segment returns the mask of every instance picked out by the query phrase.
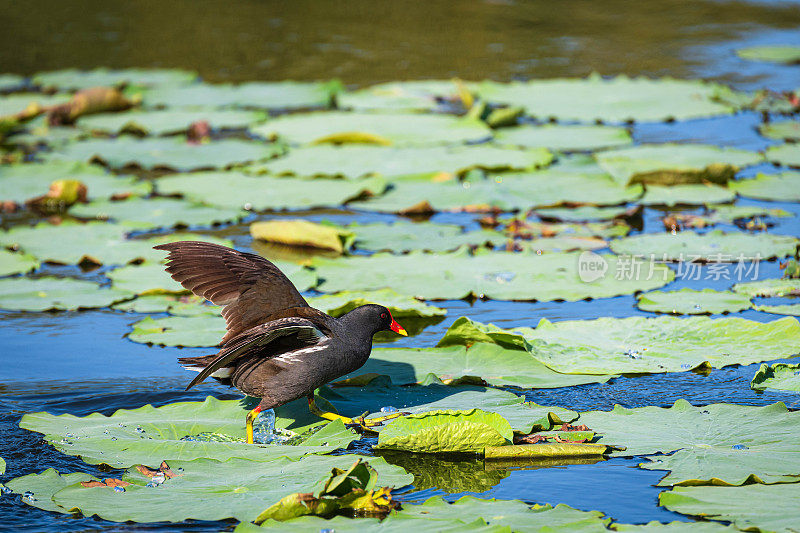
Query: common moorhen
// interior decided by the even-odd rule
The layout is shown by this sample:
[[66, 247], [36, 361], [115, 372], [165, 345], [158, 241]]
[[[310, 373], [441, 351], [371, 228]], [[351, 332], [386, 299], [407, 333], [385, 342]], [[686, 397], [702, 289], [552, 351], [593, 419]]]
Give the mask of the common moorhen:
[[185, 288], [217, 305], [223, 305], [222, 315], [225, 319], [227, 331], [220, 343], [218, 353], [205, 356], [180, 358], [179, 362], [189, 369], [199, 371], [186, 390], [210, 376], [231, 384], [247, 395], [261, 398], [261, 403], [246, 416], [246, 441], [253, 443], [253, 422], [261, 411], [279, 406], [307, 395], [311, 411], [329, 420], [341, 419], [346, 423], [353, 423], [352, 419], [319, 410], [313, 402], [313, 391], [322, 385], [357, 369], [367, 361], [371, 351], [373, 334], [388, 329], [402, 335], [408, 334], [394, 319], [386, 307], [372, 304], [360, 306], [337, 319], [310, 306], [287, 277], [271, 262], [259, 256], [210, 243], [194, 241], [181, 241], [157, 246], [156, 249], [168, 251], [166, 271]]

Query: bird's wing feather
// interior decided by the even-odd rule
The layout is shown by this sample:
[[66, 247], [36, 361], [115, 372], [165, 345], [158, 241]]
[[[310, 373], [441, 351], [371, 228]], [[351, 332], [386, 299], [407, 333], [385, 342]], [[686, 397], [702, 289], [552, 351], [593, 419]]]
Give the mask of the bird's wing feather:
[[307, 303], [289, 279], [271, 262], [259, 256], [210, 243], [195, 241], [180, 241], [154, 247], [168, 252], [166, 271], [185, 288], [215, 304], [225, 306], [222, 312], [228, 330], [222, 341], [223, 344], [243, 332], [267, 320], [277, 312], [294, 307], [308, 307]]
[[[247, 330], [230, 341], [221, 349], [216, 358], [199, 373], [186, 388], [187, 390], [196, 384], [201, 382], [221, 368], [229, 366], [238, 358], [254, 349], [262, 348], [280, 338], [285, 340], [289, 340], [294, 349], [301, 348], [317, 344], [326, 337], [311, 321], [300, 318], [285, 318], [266, 323]], [[286, 337], [293, 337], [291, 340]]]

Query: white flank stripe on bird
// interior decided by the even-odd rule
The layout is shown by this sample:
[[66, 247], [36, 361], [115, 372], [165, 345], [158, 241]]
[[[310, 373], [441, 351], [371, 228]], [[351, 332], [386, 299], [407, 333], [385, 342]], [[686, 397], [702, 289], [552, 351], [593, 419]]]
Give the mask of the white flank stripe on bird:
[[[221, 378], [226, 378], [230, 377], [234, 369], [229, 367], [225, 367], [219, 369], [212, 373], [210, 377]], [[184, 366], [185, 369], [192, 371], [199, 372], [203, 371], [205, 367], [195, 366]]]

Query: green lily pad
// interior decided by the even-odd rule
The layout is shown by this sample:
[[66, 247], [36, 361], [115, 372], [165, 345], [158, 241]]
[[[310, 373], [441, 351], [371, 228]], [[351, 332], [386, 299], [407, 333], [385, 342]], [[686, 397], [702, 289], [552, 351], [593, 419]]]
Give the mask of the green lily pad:
[[30, 199], [47, 193], [51, 182], [59, 180], [77, 180], [87, 186], [87, 199], [106, 199], [116, 195], [125, 195], [142, 196], [150, 193], [151, 185], [146, 181], [141, 181], [133, 177], [114, 175], [95, 165], [62, 161], [55, 161], [47, 163], [31, 163], [7, 165], [0, 167], [0, 182], [2, 186], [0, 200], [22, 203]]
[[772, 122], [759, 126], [759, 131], [763, 136], [774, 139], [792, 141], [796, 141], [800, 140], [800, 121], [796, 120], [784, 120], [786, 121]]
[[733, 177], [739, 169], [762, 162], [763, 158], [759, 153], [737, 149], [695, 144], [660, 144], [658, 145], [643, 145], [598, 153], [594, 156], [600, 166], [616, 179], [621, 184], [643, 183], [659, 185], [670, 185], [711, 182], [724, 184]]
[[157, 318], [147, 317], [133, 324], [132, 330], [128, 335], [129, 340], [140, 343], [153, 344], [164, 346], [197, 347], [212, 347], [218, 345], [226, 331], [225, 321], [221, 315], [209, 313], [187, 316], [173, 316]]
[[771, 390], [800, 392], [800, 364], [777, 363], [772, 365], [762, 364], [750, 382], [750, 387], [754, 390]]
[[431, 373], [443, 380], [458, 380], [462, 378], [479, 378], [493, 386], [512, 386], [537, 389], [556, 388], [593, 383], [604, 383], [614, 376], [567, 374], [555, 372], [523, 350], [511, 349], [486, 342], [479, 341], [469, 346], [451, 346], [432, 348], [375, 348], [366, 364], [351, 375], [374, 373], [389, 376], [396, 384], [420, 383]]
[[152, 138], [139, 139], [131, 136], [122, 136], [114, 139], [91, 139], [65, 145], [46, 155], [45, 159], [49, 161], [56, 160], [89, 161], [98, 160], [113, 168], [132, 166], [148, 169], [173, 169], [179, 171], [186, 171], [203, 169], [226, 168], [238, 163], [243, 163], [271, 158], [282, 153], [284, 148], [277, 144], [231, 139], [214, 140], [208, 143], [192, 144], [182, 137]]
[[770, 161], [785, 166], [796, 168], [800, 168], [800, 144], [784, 144], [782, 145], [769, 147], [766, 151], [766, 158]]
[[0, 249], [0, 276], [7, 276], [13, 274], [26, 273], [39, 267], [40, 263], [32, 256], [26, 254], [16, 253]]
[[376, 449], [385, 449], [429, 453], [466, 452], [481, 453], [486, 446], [500, 446], [510, 443], [513, 439], [513, 432], [509, 422], [496, 413], [488, 413], [478, 409], [468, 410], [440, 410], [411, 415], [397, 419], [381, 431]]
[[450, 147], [441, 146], [395, 147], [345, 145], [341, 146], [318, 146], [302, 147], [289, 151], [286, 156], [249, 167], [249, 171], [257, 173], [266, 172], [278, 175], [292, 175], [308, 177], [322, 176], [341, 177], [352, 179], [370, 175], [395, 176], [433, 172], [460, 174], [474, 168], [490, 170], [518, 170], [531, 169], [549, 164], [554, 156], [544, 148], [521, 150], [484, 144]]
[[42, 261], [65, 264], [78, 264], [85, 261], [106, 265], [123, 264], [137, 260], [161, 261], [164, 257], [164, 252], [152, 249], [154, 245], [181, 240], [202, 240], [228, 246], [232, 245], [231, 241], [193, 233], [176, 233], [143, 239], [129, 239], [125, 237], [130, 228], [111, 223], [93, 222], [82, 224], [71, 222], [64, 222], [58, 225], [42, 223], [32, 227], [17, 226], [6, 232], [0, 232], [0, 244], [21, 249]]
[[[436, 379], [426, 380], [424, 384], [405, 386], [392, 385], [390, 378], [378, 377], [366, 385], [358, 387], [336, 387], [326, 386], [320, 389], [319, 395], [328, 402], [342, 415], [352, 417], [359, 416], [365, 412], [378, 413], [383, 406], [391, 406], [412, 414], [444, 410], [459, 410], [465, 407], [478, 408], [485, 412], [496, 413], [506, 419], [514, 431], [527, 434], [533, 431], [551, 430], [554, 425], [571, 422], [577, 418], [576, 412], [558, 407], [541, 406], [531, 402], [524, 402], [523, 398], [510, 392], [492, 388], [470, 385], [445, 385]], [[391, 427], [396, 420], [385, 427]]]
[[447, 144], [458, 144], [486, 139], [492, 136], [491, 130], [483, 122], [441, 114], [337, 112], [339, 111], [286, 115], [272, 120], [262, 125], [251, 128], [252, 133], [268, 139], [278, 138], [293, 144], [303, 144], [333, 142], [349, 142], [349, 136], [355, 134], [361, 139], [365, 134], [373, 143], [387, 145], [423, 145], [436, 143]]
[[371, 291], [348, 291], [307, 298], [309, 305], [315, 308], [320, 309], [333, 316], [338, 317], [359, 306], [371, 303], [378, 303], [387, 307], [395, 318], [421, 318], [442, 317], [446, 315], [446, 309], [427, 304], [412, 297], [399, 294], [390, 289]]
[[65, 514], [72, 514], [69, 510], [65, 509], [54, 502], [51, 497], [60, 490], [68, 486], [85, 481], [99, 481], [95, 476], [83, 473], [60, 474], [54, 469], [50, 468], [38, 474], [30, 474], [12, 479], [5, 485], [14, 493], [22, 495], [29, 492], [33, 496], [23, 497], [20, 501], [46, 511], [57, 512]]
[[94, 282], [67, 278], [44, 277], [35, 279], [25, 278], [10, 278], [0, 279], [0, 308], [9, 310], [30, 311], [61, 310], [71, 310], [107, 307], [116, 302], [130, 298], [131, 294], [125, 291], [109, 288], [105, 288]]
[[756, 61], [765, 61], [779, 63], [791, 64], [800, 63], [800, 47], [787, 45], [781, 46], [761, 46], [738, 49], [736, 52], [738, 56], [744, 59]]
[[640, 467], [652, 470], [670, 470], [669, 474], [659, 482], [659, 486], [710, 484], [719, 485], [741, 485], [747, 483], [797, 483], [800, 460], [800, 442], [798, 438], [800, 413], [788, 411], [783, 402], [761, 407], [720, 404], [696, 407], [683, 400], [678, 400], [671, 408], [647, 407], [628, 409], [618, 405], [611, 411], [594, 411], [581, 414], [580, 421], [602, 435], [600, 442], [627, 446], [627, 450], [613, 453], [626, 456], [662, 453], [667, 455], [650, 457]]
[[605, 207], [587, 206], [585, 205], [572, 208], [548, 208], [538, 209], [534, 212], [541, 218], [572, 222], [579, 222], [605, 220], [612, 220], [623, 216], [628, 212], [628, 208], [623, 206], [619, 207]]
[[756, 305], [754, 308], [758, 311], [781, 315], [796, 316], [800, 316], [800, 304], [786, 304], [782, 305]]
[[15, 74], [5, 73], [0, 75], [0, 91], [4, 91], [13, 90], [25, 86], [25, 78]]
[[740, 293], [749, 295], [751, 297], [771, 297], [800, 296], [800, 279], [789, 279], [768, 279], [743, 283], [739, 283], [733, 286], [732, 290]]
[[710, 204], [732, 202], [736, 196], [734, 192], [728, 188], [715, 185], [690, 184], [669, 186], [647, 185], [644, 197], [639, 201], [644, 205], [664, 205], [668, 206], [683, 205], [706, 205]]
[[439, 101], [445, 99], [458, 99], [458, 85], [452, 80], [410, 80], [410, 81], [392, 82], [378, 84], [354, 91], [345, 91], [337, 95], [337, 104], [339, 108], [361, 111], [429, 111], [437, 109], [440, 105]]
[[88, 137], [88, 133], [82, 130], [69, 126], [51, 126], [48, 122], [47, 116], [43, 114], [33, 119], [26, 122], [24, 128], [18, 128], [10, 133], [5, 142], [12, 145], [25, 147], [31, 150], [43, 146], [51, 147], [61, 146]]
[[[20, 422], [20, 428], [44, 434], [44, 439], [61, 452], [70, 455], [79, 455], [83, 461], [92, 464], [105, 464], [117, 468], [127, 467], [137, 464], [156, 466], [165, 460], [191, 460], [201, 458], [223, 461], [232, 458], [247, 459], [251, 461], [269, 461], [279, 457], [297, 458], [311, 453], [326, 453], [347, 445], [358, 437], [339, 422], [330, 423], [314, 435], [325, 432], [327, 445], [316, 444], [308, 445], [301, 441], [299, 445], [249, 445], [244, 442], [245, 416], [252, 406], [237, 400], [219, 400], [209, 397], [202, 401], [172, 403], [158, 408], [148, 405], [132, 410], [120, 409], [110, 416], [94, 413], [83, 418], [67, 414], [57, 416], [45, 412], [25, 414]], [[304, 398], [276, 409], [276, 427], [288, 429], [299, 434], [311, 427], [324, 425], [326, 422], [310, 414]], [[202, 438], [203, 435], [216, 435], [217, 439]]]
[[771, 218], [781, 218], [795, 216], [791, 213], [781, 209], [772, 209], [756, 206], [722, 205], [716, 206], [709, 206], [712, 211], [708, 216], [699, 216], [705, 225], [711, 225], [721, 223], [732, 224], [738, 220], [762, 219]]
[[712, 262], [734, 262], [744, 259], [756, 259], [781, 258], [793, 255], [800, 240], [791, 236], [762, 233], [755, 234], [735, 233], [724, 233], [718, 229], [701, 235], [691, 231], [681, 231], [676, 234], [664, 233], [641, 234], [612, 241], [610, 247], [616, 254], [637, 255], [675, 261], [687, 261], [698, 260]]
[[461, 182], [455, 179], [437, 183], [436, 176], [424, 175], [392, 182], [392, 189], [382, 196], [365, 201], [352, 203], [351, 207], [384, 212], [399, 212], [424, 204], [433, 211], [458, 210], [477, 211], [495, 208], [503, 210], [526, 210], [533, 207], [545, 207], [567, 204], [617, 205], [636, 200], [642, 193], [642, 186], [623, 187], [614, 182], [609, 176], [593, 173], [579, 173], [555, 169], [547, 169], [528, 173], [508, 173], [491, 176], [487, 179]]
[[172, 108], [193, 107], [213, 108], [232, 107], [279, 110], [300, 109], [316, 107], [329, 107], [334, 94], [339, 90], [338, 82], [300, 82], [284, 81], [282, 82], [254, 82], [235, 85], [227, 84], [213, 84], [197, 83], [189, 85], [159, 87], [145, 91], [143, 95], [143, 103], [148, 106], [164, 106]]
[[0, 117], [19, 113], [25, 110], [32, 105], [37, 105], [43, 108], [62, 104], [70, 100], [70, 95], [48, 95], [40, 93], [17, 93], [12, 95], [0, 96]]
[[700, 516], [706, 519], [730, 522], [739, 529], [754, 531], [792, 533], [800, 519], [800, 483], [765, 485], [756, 484], [737, 487], [716, 487], [712, 486], [694, 487], [677, 487], [670, 491], [660, 493], [658, 502], [669, 510], [683, 514]]
[[221, 307], [208, 305], [204, 305], [204, 299], [194, 295], [178, 294], [151, 294], [140, 296], [133, 300], [119, 303], [112, 306], [113, 309], [127, 312], [140, 313], [167, 313], [179, 316], [189, 316], [212, 313], [217, 313], [221, 312]]
[[255, 239], [277, 244], [333, 251], [337, 254], [341, 254], [350, 248], [353, 236], [351, 231], [328, 224], [321, 224], [302, 219], [275, 219], [255, 222], [250, 225], [250, 234]]
[[350, 224], [344, 228], [354, 234], [354, 248], [373, 251], [388, 251], [401, 252], [415, 250], [437, 251], [437, 252], [454, 250], [463, 245], [476, 247], [485, 246], [493, 247], [504, 243], [509, 239], [503, 233], [489, 230], [481, 230], [465, 232], [460, 226], [447, 224], [439, 224], [427, 222], [412, 223], [408, 222], [400, 222], [392, 224], [373, 223], [367, 224]]
[[[367, 532], [396, 533], [403, 533], [408, 530], [409, 522], [406, 518], [390, 516], [384, 519], [360, 517], [352, 519], [340, 515], [327, 519], [311, 516], [304, 516], [286, 521], [267, 520], [259, 526], [251, 522], [241, 522], [234, 529], [234, 533], [260, 533], [266, 529], [276, 532], [292, 532], [317, 533], [321, 530], [333, 529], [337, 532], [347, 532], [360, 533]], [[468, 532], [493, 533], [497, 530], [506, 533], [506, 529], [489, 527], [484, 519], [480, 518], [468, 524], [460, 521], [451, 522], [418, 520], [414, 524], [414, 531], [420, 533], [453, 533]]]
[[644, 311], [686, 315], [709, 314], [715, 314], [736, 312], [751, 308], [752, 304], [748, 296], [729, 291], [716, 291], [712, 289], [694, 290], [686, 288], [676, 291], [654, 291], [637, 295], [637, 307]]
[[525, 125], [512, 128], [504, 128], [497, 131], [495, 135], [495, 143], [503, 145], [509, 145], [525, 147], [544, 147], [553, 150], [566, 152], [577, 151], [589, 151], [598, 149], [625, 146], [633, 143], [627, 129], [620, 127], [616, 127], [592, 125], [590, 126], [545, 124], [547, 125]]
[[[671, 281], [673, 274], [667, 266], [652, 264], [654, 275], [649, 279], [616, 279], [612, 276], [602, 276], [590, 283], [580, 283], [578, 276], [579, 253], [547, 253], [541, 255], [530, 253], [484, 252], [471, 256], [464, 249], [453, 253], [439, 254], [412, 253], [401, 256], [381, 253], [367, 257], [361, 256], [349, 257], [333, 260], [317, 258], [312, 262], [322, 282], [317, 289], [326, 292], [338, 292], [344, 290], [374, 290], [388, 287], [409, 295], [426, 299], [458, 299], [471, 295], [502, 300], [529, 300], [548, 301], [561, 299], [569, 301], [616, 296], [660, 287]], [[615, 271], [618, 259], [611, 255], [597, 256], [608, 265], [608, 270]], [[428, 279], [438, 279], [437, 283], [431, 284]]]
[[247, 216], [247, 212], [241, 209], [214, 207], [171, 198], [153, 198], [149, 199], [136, 198], [123, 201], [96, 201], [85, 204], [77, 204], [70, 209], [69, 213], [73, 216], [81, 218], [93, 218], [101, 220], [112, 220], [123, 226], [139, 230], [161, 228], [196, 226], [209, 226], [238, 221]]
[[477, 91], [480, 97], [491, 102], [524, 107], [528, 115], [543, 119], [555, 118], [559, 120], [591, 122], [598, 120], [606, 122], [681, 120], [730, 114], [736, 110], [732, 107], [716, 101], [720, 96], [730, 94], [730, 90], [721, 85], [699, 81], [689, 81], [666, 78], [656, 79], [619, 77], [604, 79], [597, 74], [586, 78], [535, 80], [524, 82], [498, 83], [489, 81], [478, 84]]
[[189, 83], [197, 78], [197, 73], [178, 69], [139, 69], [135, 68], [116, 70], [101, 68], [90, 70], [69, 69], [37, 73], [32, 78], [32, 82], [43, 89], [74, 90], [83, 89], [100, 86], [116, 86], [122, 84], [126, 84], [145, 87], [163, 85], [175, 85]]
[[190, 110], [177, 109], [170, 110], [136, 111], [121, 113], [111, 113], [95, 114], [80, 118], [77, 122], [78, 127], [88, 131], [114, 134], [121, 133], [130, 133], [159, 136], [185, 133], [191, 124], [197, 122], [206, 122], [212, 129], [231, 129], [244, 128], [248, 126], [266, 120], [266, 114], [258, 111], [207, 109]]
[[692, 522], [676, 521], [664, 523], [652, 521], [646, 524], [630, 524], [614, 523], [609, 527], [614, 531], [624, 532], [661, 533], [680, 533], [686, 531], [693, 533], [736, 533], [741, 531], [731, 525], [727, 526], [714, 522]]
[[490, 324], [482, 324], [463, 317], [457, 320], [440, 341], [439, 346], [492, 342], [508, 347], [524, 348], [535, 358], [557, 372], [583, 374], [651, 373], [684, 371], [708, 365], [715, 368], [738, 364], [750, 364], [797, 354], [800, 338], [800, 322], [790, 317], [764, 323], [733, 317], [720, 318], [698, 317], [681, 318], [660, 316], [655, 318], [637, 317], [563, 321], [552, 323], [543, 318], [535, 328], [520, 328], [505, 330]]
[[264, 176], [250, 176], [237, 172], [205, 172], [164, 177], [156, 180], [156, 187], [160, 194], [181, 194], [188, 199], [212, 205], [235, 208], [244, 207], [248, 209], [261, 210], [307, 209], [315, 207], [338, 206], [364, 195], [381, 194], [386, 188], [385, 182], [379, 178], [374, 178], [352, 182], [331, 179], [327, 180], [319, 179], [311, 182], [307, 180], [292, 178], [279, 178]]
[[[504, 230], [511, 236], [516, 235], [526, 238], [530, 237], [535, 242], [545, 239], [578, 238], [594, 238], [609, 239], [627, 235], [631, 229], [627, 224], [618, 222], [559, 223], [539, 222], [517, 216], [509, 220], [499, 219], [502, 223], [509, 227]], [[520, 221], [525, 225], [518, 229], [513, 227]]]
[[787, 171], [782, 173], [772, 174], [760, 174], [754, 179], [748, 179], [738, 180], [730, 182], [729, 187], [740, 196], [765, 200], [787, 202], [800, 202], [800, 172], [794, 171]]

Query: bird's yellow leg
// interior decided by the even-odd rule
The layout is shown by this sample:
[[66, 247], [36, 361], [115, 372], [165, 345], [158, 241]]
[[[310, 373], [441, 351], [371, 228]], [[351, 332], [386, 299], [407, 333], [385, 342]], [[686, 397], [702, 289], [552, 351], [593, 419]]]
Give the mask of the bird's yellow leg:
[[253, 423], [257, 418], [259, 414], [262, 410], [260, 406], [259, 406], [248, 412], [246, 418], [246, 443], [250, 444], [254, 444], [253, 429]]
[[308, 401], [309, 411], [314, 414], [324, 419], [332, 421], [341, 420], [345, 424], [352, 424], [357, 422], [350, 418], [339, 415], [331, 412], [325, 411], [319, 408], [316, 404], [313, 395], [308, 396]]
[[405, 415], [408, 413], [400, 412], [398, 411], [385, 416], [378, 417], [374, 417], [367, 419], [363, 419], [363, 425], [369, 426], [373, 426], [382, 425], [386, 421], [394, 419]]

